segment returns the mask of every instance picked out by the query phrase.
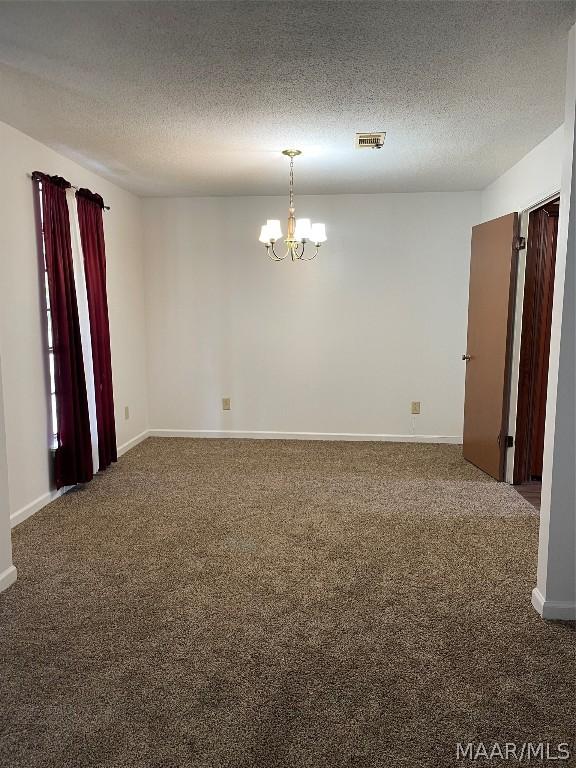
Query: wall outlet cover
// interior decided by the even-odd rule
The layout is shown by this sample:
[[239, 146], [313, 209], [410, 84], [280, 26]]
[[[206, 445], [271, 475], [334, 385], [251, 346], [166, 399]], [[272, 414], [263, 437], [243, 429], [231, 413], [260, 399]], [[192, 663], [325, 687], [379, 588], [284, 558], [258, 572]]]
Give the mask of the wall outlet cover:
[[412, 401], [411, 406], [411, 414], [416, 415], [420, 414], [421, 410], [421, 402], [419, 401]]
[[222, 409], [225, 410], [231, 410], [231, 399], [226, 397], [227, 398], [222, 398]]
[[130, 417], [129, 408], [128, 406], [125, 406], [124, 412], [125, 420], [129, 420]]

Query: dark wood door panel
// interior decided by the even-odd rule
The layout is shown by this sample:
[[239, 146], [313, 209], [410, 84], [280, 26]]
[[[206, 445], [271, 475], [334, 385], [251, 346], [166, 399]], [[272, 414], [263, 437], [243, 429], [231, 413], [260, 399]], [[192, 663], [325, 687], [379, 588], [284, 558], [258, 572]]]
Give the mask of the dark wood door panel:
[[525, 274], [519, 371], [514, 470], [514, 484], [523, 483], [542, 475], [542, 471], [550, 337], [555, 267], [556, 244], [558, 225], [558, 201], [554, 201], [530, 213]]

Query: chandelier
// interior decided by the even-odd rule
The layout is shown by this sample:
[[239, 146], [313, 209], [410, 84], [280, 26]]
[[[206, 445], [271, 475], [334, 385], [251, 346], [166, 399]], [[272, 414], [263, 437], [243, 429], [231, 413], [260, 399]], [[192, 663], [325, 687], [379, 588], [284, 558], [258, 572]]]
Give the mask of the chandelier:
[[[267, 254], [273, 261], [281, 261], [290, 255], [292, 261], [301, 260], [307, 261], [316, 258], [322, 243], [326, 241], [326, 232], [324, 223], [311, 223], [310, 219], [304, 218], [295, 219], [294, 194], [293, 195], [294, 179], [293, 169], [295, 157], [301, 154], [301, 150], [291, 149], [286, 149], [282, 153], [290, 158], [289, 195], [289, 203], [287, 227], [287, 236], [285, 240], [286, 248], [284, 255], [278, 255], [275, 250], [275, 245], [282, 237], [282, 232], [280, 220], [270, 219], [262, 226], [259, 241], [265, 245]], [[306, 251], [306, 247], [309, 243], [315, 251]]]

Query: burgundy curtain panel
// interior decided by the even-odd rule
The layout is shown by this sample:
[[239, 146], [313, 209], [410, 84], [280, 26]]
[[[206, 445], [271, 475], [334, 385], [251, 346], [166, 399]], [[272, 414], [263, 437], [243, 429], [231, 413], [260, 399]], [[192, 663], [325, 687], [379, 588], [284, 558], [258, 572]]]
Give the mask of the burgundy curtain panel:
[[80, 235], [83, 254], [91, 337], [98, 437], [99, 470], [103, 470], [117, 459], [109, 325], [106, 283], [106, 264], [103, 222], [103, 213], [104, 204], [101, 197], [85, 189], [79, 189], [76, 194]]
[[91, 440], [89, 416], [72, 256], [69, 214], [65, 190], [71, 185], [60, 177], [34, 172], [33, 179], [41, 182], [41, 200], [43, 216], [43, 238], [51, 311], [55, 369], [56, 405], [58, 424], [55, 458], [55, 480], [57, 488], [90, 481], [93, 475]]

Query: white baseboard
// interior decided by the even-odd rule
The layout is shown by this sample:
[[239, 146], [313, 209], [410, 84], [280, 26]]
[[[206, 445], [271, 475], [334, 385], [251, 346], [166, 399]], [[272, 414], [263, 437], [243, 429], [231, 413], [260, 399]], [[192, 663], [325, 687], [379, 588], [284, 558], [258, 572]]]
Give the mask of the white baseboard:
[[[460, 444], [462, 440], [461, 436], [352, 433], [281, 432], [273, 431], [208, 430], [170, 429], [150, 429], [142, 432], [116, 449], [119, 457], [149, 437], [215, 438], [307, 440], [344, 441], [375, 441], [392, 442]], [[47, 492], [15, 512], [10, 517], [12, 528], [20, 523], [69, 490], [73, 486], [69, 486], [58, 490], [52, 490]]]
[[576, 603], [566, 602], [558, 602], [546, 600], [538, 588], [534, 588], [532, 592], [532, 604], [536, 611], [540, 614], [543, 619], [568, 620], [576, 620]]
[[128, 441], [117, 447], [117, 453], [118, 457], [122, 456], [131, 449], [143, 441], [149, 436], [149, 430], [145, 430], [133, 438]]
[[57, 490], [51, 490], [43, 494], [39, 497], [10, 515], [10, 519], [11, 527], [14, 527], [34, 514], [48, 504], [71, 489], [74, 486], [67, 486]]
[[[11, 527], [14, 527], [28, 518], [72, 488], [74, 486], [67, 486], [58, 490], [50, 490], [20, 509], [10, 515]], [[146, 430], [117, 448], [117, 453], [119, 457], [124, 454], [136, 445], [148, 437], [148, 431]]]
[[3, 591], [16, 581], [17, 577], [17, 571], [15, 566], [11, 564], [11, 566], [0, 573], [0, 592]]
[[208, 430], [162, 429], [154, 428], [149, 430], [148, 436], [155, 437], [211, 438], [265, 439], [306, 440], [341, 441], [373, 441], [423, 443], [440, 443], [459, 444], [463, 441], [461, 436], [431, 435], [417, 435], [362, 433], [332, 433], [298, 432], [256, 431], [224, 430]]

